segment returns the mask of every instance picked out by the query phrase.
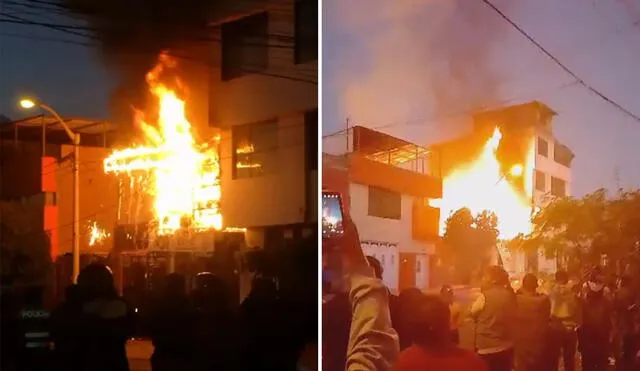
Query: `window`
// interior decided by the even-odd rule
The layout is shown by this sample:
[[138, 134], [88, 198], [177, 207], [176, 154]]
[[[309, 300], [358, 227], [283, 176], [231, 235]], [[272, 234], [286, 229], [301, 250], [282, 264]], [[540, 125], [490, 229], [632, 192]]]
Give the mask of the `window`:
[[268, 66], [268, 13], [264, 12], [258, 14], [252, 15], [224, 24], [221, 31], [222, 35], [222, 80], [228, 80], [236, 78], [252, 72], [259, 72], [265, 70]]
[[535, 189], [539, 191], [546, 192], [546, 174], [536, 169], [535, 174]]
[[381, 265], [384, 265], [382, 266], [386, 265], [386, 256], [383, 254], [382, 253], [381, 260]]
[[554, 152], [554, 161], [557, 163], [566, 167], [571, 167], [571, 165], [574, 155], [569, 149], [569, 148], [557, 142], [556, 141]]
[[391, 263], [389, 264], [394, 265], [395, 265], [395, 256], [393, 255], [391, 255]]
[[548, 143], [545, 139], [538, 137], [537, 144], [537, 153], [542, 156], [547, 157], [549, 157], [549, 148]]
[[278, 122], [274, 120], [266, 122], [239, 126], [233, 128], [232, 135], [233, 149], [234, 179], [262, 176], [276, 171], [278, 164]]
[[380, 188], [370, 186], [368, 190], [368, 215], [371, 216], [390, 219], [401, 220], [401, 195], [397, 193]]
[[416, 263], [416, 273], [421, 273], [421, 263], [422, 262], [418, 261]]
[[562, 197], [566, 196], [566, 182], [563, 180], [552, 176], [551, 179], [551, 194], [555, 196]]
[[294, 31], [295, 35], [295, 46], [294, 50], [295, 56], [295, 63], [300, 64], [318, 60], [318, 0], [297, 0], [294, 5], [295, 21]]
[[307, 164], [307, 168], [310, 170], [318, 170], [318, 111], [316, 108], [315, 110], [306, 112], [304, 116], [305, 124], [305, 137], [306, 143], [305, 147]]
[[44, 197], [45, 195], [45, 205], [48, 206], [56, 206], [57, 204], [57, 193], [53, 192], [45, 192]]

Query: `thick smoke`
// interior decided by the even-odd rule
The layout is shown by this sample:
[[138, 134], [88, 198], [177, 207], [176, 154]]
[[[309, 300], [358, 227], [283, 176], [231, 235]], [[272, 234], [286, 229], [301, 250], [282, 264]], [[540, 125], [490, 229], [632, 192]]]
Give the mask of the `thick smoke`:
[[63, 8], [71, 14], [86, 21], [89, 27], [88, 34], [92, 41], [97, 44], [100, 55], [105, 64], [114, 74], [118, 82], [110, 103], [113, 120], [122, 124], [131, 123], [132, 107], [146, 108], [149, 102], [145, 78], [146, 73], [156, 64], [158, 56], [164, 49], [173, 53], [178, 49], [178, 54], [191, 60], [201, 59], [203, 63], [208, 63], [207, 59], [201, 55], [194, 54], [192, 50], [200, 50], [195, 45], [203, 45], [211, 39], [209, 24], [215, 18], [214, 14], [221, 13], [233, 0], [215, 1], [195, 0], [60, 0]]
[[[492, 106], [498, 100], [499, 77], [491, 66], [491, 52], [508, 31], [508, 26], [480, 1], [458, 0], [353, 0], [349, 1], [331, 0], [329, 16], [340, 18], [339, 26], [362, 41], [364, 53], [357, 49], [357, 55], [349, 55], [349, 51], [335, 57], [343, 59], [350, 74], [340, 75], [342, 113], [352, 118], [353, 122], [374, 127], [389, 125], [383, 130], [423, 143], [428, 132], [428, 141], [434, 140], [433, 135], [459, 135], [461, 128], [455, 119], [468, 117], [467, 112]], [[365, 71], [358, 76], [353, 71]]]

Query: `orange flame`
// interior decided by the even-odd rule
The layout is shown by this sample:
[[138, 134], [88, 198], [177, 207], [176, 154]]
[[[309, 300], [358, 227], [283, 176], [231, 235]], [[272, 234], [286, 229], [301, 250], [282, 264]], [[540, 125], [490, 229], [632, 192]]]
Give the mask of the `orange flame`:
[[[473, 162], [460, 166], [454, 170], [443, 179], [443, 197], [439, 200], [433, 200], [430, 205], [441, 208], [441, 233], [444, 233], [445, 223], [451, 213], [463, 207], [469, 208], [474, 215], [486, 210], [494, 212], [498, 218], [499, 239], [511, 239], [522, 233], [529, 233], [531, 226], [531, 222], [534, 160], [534, 144], [531, 140], [527, 158], [524, 163], [515, 165], [510, 169], [509, 174], [504, 174], [496, 155], [502, 136], [500, 129], [496, 127], [493, 134], [487, 141], [480, 156]], [[517, 190], [509, 181], [509, 177], [524, 177], [524, 192]]]
[[89, 229], [89, 236], [90, 238], [89, 242], [89, 246], [94, 246], [101, 243], [109, 237], [110, 237], [110, 233], [107, 232], [94, 221], [90, 224]]
[[[147, 74], [146, 79], [152, 94], [159, 103], [158, 119], [156, 125], [147, 124], [143, 112], [136, 112], [136, 119], [143, 133], [146, 145], [128, 148], [113, 152], [104, 162], [104, 170], [108, 173], [123, 173], [130, 174], [135, 171], [145, 172], [152, 176], [151, 186], [145, 191], [154, 197], [154, 215], [158, 223], [158, 235], [170, 234], [185, 226], [197, 229], [222, 229], [222, 217], [219, 206], [221, 196], [219, 158], [216, 148], [197, 144], [194, 138], [193, 129], [185, 114], [185, 101], [179, 97], [177, 93], [159, 80], [161, 74], [168, 69], [175, 68], [175, 61], [165, 54], [161, 54], [157, 66]], [[181, 87], [181, 81], [176, 79], [176, 86]], [[217, 136], [215, 142], [220, 141]]]

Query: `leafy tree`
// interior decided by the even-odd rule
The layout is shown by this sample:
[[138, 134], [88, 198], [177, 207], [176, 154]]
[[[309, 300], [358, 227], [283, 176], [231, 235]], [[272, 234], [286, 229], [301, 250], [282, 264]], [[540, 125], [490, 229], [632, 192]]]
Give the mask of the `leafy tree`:
[[586, 265], [599, 264], [601, 256], [606, 255], [609, 261], [616, 265], [631, 258], [638, 257], [640, 245], [640, 191], [619, 192], [610, 198], [605, 190], [601, 189], [580, 198], [557, 198], [541, 209], [533, 218], [533, 231], [528, 235], [521, 235], [511, 242], [512, 246], [519, 247], [527, 251], [542, 248], [547, 257], [557, 257], [561, 265], [574, 271]]
[[444, 247], [440, 254], [445, 264], [455, 268], [457, 278], [464, 283], [469, 283], [474, 272], [482, 268], [488, 264], [492, 249], [496, 248], [498, 233], [497, 225], [498, 221], [497, 216], [489, 211], [484, 211], [474, 216], [468, 208], [463, 208], [454, 212], [447, 220], [443, 239]]

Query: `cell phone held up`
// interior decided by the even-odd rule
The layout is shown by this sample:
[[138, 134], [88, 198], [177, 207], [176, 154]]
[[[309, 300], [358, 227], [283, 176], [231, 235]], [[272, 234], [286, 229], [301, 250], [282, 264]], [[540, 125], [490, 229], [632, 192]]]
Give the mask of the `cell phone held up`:
[[343, 226], [343, 206], [341, 194], [336, 192], [323, 191], [322, 206], [322, 229], [323, 245], [325, 244], [330, 245], [343, 235], [344, 231]]

